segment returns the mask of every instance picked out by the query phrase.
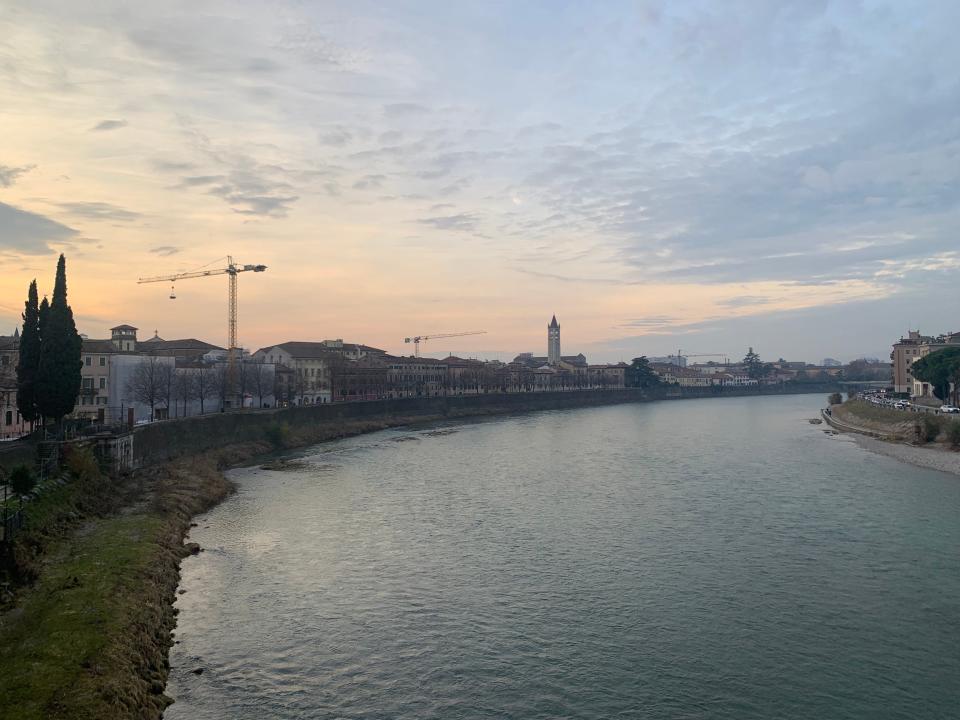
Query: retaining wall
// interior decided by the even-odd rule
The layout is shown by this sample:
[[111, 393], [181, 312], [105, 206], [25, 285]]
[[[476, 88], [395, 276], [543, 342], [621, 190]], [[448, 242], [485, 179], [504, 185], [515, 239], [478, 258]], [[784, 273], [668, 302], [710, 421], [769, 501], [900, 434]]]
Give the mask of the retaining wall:
[[134, 462], [140, 466], [200, 452], [228, 444], [263, 441], [272, 427], [284, 423], [294, 430], [310, 428], [319, 437], [336, 437], [350, 433], [350, 425], [381, 423], [385, 426], [438, 419], [584, 407], [661, 400], [835, 392], [839, 386], [828, 384], [811, 384], [799, 386], [769, 386], [734, 388], [694, 388], [662, 387], [649, 391], [634, 389], [618, 389], [391, 399], [236, 412], [216, 413], [184, 419], [164, 421], [136, 428], [134, 443]]

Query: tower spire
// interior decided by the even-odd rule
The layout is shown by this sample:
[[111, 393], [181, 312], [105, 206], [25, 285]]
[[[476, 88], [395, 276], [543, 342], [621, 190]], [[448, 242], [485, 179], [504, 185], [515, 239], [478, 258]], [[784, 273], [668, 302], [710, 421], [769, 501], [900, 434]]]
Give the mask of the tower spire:
[[554, 313], [548, 328], [548, 364], [553, 365], [558, 365], [561, 359], [560, 338], [560, 326]]

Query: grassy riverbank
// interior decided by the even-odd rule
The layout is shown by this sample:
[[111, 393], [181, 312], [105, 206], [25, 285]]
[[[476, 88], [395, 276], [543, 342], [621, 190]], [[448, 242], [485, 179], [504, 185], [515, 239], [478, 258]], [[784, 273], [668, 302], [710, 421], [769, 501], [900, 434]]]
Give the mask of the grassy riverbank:
[[919, 420], [918, 416], [906, 412], [876, 405], [860, 400], [851, 400], [839, 405], [832, 406], [832, 411], [835, 418], [848, 425], [880, 435], [892, 440], [907, 441], [913, 438], [915, 425]]
[[[167, 654], [175, 621], [172, 604], [179, 575], [179, 561], [186, 551], [181, 543], [193, 515], [212, 506], [232, 491], [219, 469], [221, 458], [215, 453], [150, 469], [119, 482], [100, 476], [80, 479], [66, 485], [60, 495], [44, 499], [46, 522], [36, 513], [31, 520], [31, 532], [18, 540], [18, 553], [31, 561], [22, 569], [34, 582], [19, 589], [17, 603], [0, 617], [0, 717], [31, 719], [110, 720], [114, 718], [159, 718], [169, 701], [163, 694], [167, 673]], [[125, 506], [105, 510], [96, 504], [103, 491], [92, 487], [98, 483], [128, 500]]]

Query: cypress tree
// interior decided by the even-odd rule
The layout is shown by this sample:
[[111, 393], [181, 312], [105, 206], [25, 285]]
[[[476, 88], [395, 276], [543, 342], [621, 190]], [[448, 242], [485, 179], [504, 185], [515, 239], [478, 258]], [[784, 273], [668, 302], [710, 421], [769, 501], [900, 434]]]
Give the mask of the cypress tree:
[[67, 301], [65, 258], [61, 253], [58, 263], [52, 301], [47, 312], [40, 312], [41, 350], [37, 385], [40, 410], [44, 416], [53, 418], [58, 422], [73, 410], [81, 385], [81, 362], [82, 341], [76, 329], [72, 311]]
[[38, 296], [36, 280], [30, 283], [24, 312], [22, 316], [23, 322], [20, 339], [17, 373], [17, 407], [22, 418], [32, 424], [38, 417], [36, 402], [36, 384], [40, 353], [39, 315]]

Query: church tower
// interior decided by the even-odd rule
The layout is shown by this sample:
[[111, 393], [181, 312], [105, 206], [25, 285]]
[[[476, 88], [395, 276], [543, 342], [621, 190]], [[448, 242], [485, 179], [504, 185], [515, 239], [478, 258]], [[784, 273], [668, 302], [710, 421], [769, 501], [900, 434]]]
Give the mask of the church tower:
[[561, 358], [560, 335], [560, 327], [555, 315], [548, 326], [548, 364], [554, 366], [559, 364]]

